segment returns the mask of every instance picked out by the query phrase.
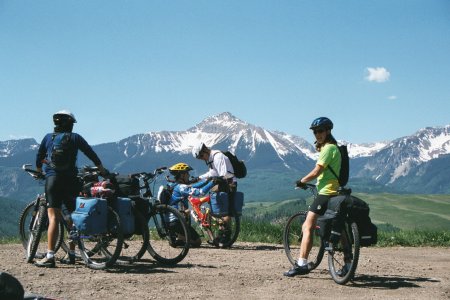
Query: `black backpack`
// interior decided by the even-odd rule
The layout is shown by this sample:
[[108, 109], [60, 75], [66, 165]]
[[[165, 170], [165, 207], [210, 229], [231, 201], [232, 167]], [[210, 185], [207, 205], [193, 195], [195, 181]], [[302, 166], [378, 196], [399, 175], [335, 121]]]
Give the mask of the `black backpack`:
[[329, 169], [338, 180], [341, 187], [343, 187], [348, 183], [349, 177], [349, 157], [347, 147], [347, 145], [339, 145], [338, 148], [340, 152], [341, 156], [341, 166], [339, 176], [335, 173], [335, 171], [330, 167], [332, 166], [328, 166]]
[[244, 162], [243, 161], [238, 159], [234, 154], [228, 151], [224, 151], [226, 152], [221, 152], [226, 156], [227, 156], [230, 161], [232, 166], [233, 166], [234, 172], [234, 176], [237, 178], [242, 178], [246, 177], [247, 173], [247, 169]]
[[66, 171], [75, 166], [76, 156], [76, 150], [74, 145], [71, 139], [71, 133], [53, 133], [52, 138], [53, 143], [51, 148], [50, 159], [51, 162], [50, 165], [52, 168], [58, 171]]

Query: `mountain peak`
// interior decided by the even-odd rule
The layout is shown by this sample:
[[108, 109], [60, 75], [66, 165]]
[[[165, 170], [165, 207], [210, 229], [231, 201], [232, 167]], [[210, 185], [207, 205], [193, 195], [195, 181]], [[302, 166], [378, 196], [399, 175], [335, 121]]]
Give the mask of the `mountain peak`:
[[221, 131], [224, 129], [232, 129], [230, 128], [238, 129], [248, 125], [249, 124], [239, 119], [229, 112], [222, 112], [222, 113], [208, 117], [203, 120], [192, 129], [196, 130], [200, 130], [208, 132], [214, 132]]

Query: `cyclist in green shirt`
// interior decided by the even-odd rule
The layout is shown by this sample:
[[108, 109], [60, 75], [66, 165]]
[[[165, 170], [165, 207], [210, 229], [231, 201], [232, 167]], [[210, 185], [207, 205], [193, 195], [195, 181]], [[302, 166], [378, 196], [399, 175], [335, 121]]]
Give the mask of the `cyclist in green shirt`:
[[312, 246], [312, 234], [317, 222], [318, 217], [324, 214], [327, 209], [329, 200], [333, 196], [338, 195], [339, 183], [337, 179], [330, 170], [329, 165], [339, 175], [341, 163], [341, 156], [337, 146], [337, 142], [330, 132], [333, 128], [333, 124], [331, 120], [325, 117], [319, 117], [313, 121], [310, 127], [313, 132], [316, 139], [315, 146], [319, 153], [319, 157], [315, 166], [311, 172], [296, 182], [296, 185], [301, 188], [308, 182], [317, 179], [317, 184], [318, 196], [309, 208], [306, 219], [302, 227], [303, 237], [301, 243], [299, 258], [293, 268], [283, 274], [290, 277], [307, 274], [310, 270], [307, 259]]

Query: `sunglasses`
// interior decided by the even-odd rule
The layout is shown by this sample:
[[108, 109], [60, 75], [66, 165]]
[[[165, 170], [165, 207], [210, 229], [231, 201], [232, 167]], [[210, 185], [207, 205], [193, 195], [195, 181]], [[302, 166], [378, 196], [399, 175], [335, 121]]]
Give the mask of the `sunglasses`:
[[326, 131], [324, 130], [326, 129], [317, 129], [313, 130], [313, 133], [316, 134], [320, 134]]
[[203, 151], [200, 151], [197, 156], [197, 159], [203, 158], [202, 157], [204, 153]]

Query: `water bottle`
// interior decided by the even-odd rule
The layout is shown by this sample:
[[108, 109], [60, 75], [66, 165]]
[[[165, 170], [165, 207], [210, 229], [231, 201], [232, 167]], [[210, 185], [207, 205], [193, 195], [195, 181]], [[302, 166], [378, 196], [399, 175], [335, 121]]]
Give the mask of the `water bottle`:
[[194, 210], [191, 210], [191, 214], [192, 218], [196, 221], [194, 222], [198, 222], [198, 217]]

